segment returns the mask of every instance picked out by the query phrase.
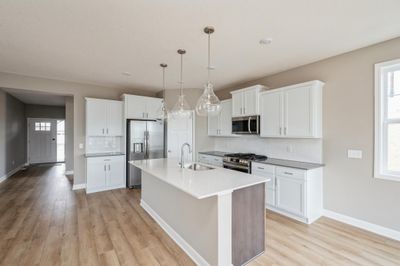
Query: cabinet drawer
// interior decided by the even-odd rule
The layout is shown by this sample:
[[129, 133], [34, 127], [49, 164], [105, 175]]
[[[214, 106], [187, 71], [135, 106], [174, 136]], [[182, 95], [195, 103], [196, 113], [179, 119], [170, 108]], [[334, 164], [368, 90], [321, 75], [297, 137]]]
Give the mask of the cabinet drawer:
[[265, 164], [260, 163], [252, 162], [252, 173], [256, 171], [268, 174], [274, 175], [275, 173], [275, 166], [271, 165]]
[[204, 163], [206, 164], [210, 163], [208, 161], [208, 157], [207, 155], [199, 154], [198, 159], [200, 163]]
[[276, 167], [276, 175], [287, 177], [289, 177], [299, 179], [305, 179], [306, 177], [306, 171], [304, 170], [291, 168], [285, 167]]

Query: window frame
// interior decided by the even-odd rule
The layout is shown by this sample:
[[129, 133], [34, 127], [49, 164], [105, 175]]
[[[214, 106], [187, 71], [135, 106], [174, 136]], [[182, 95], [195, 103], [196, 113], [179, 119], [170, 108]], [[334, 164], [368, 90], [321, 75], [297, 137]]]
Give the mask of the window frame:
[[384, 85], [386, 81], [382, 77], [386, 76], [384, 74], [391, 70], [398, 68], [400, 69], [400, 58], [399, 59], [393, 60], [375, 64], [375, 89], [374, 112], [375, 116], [374, 127], [375, 134], [374, 135], [374, 177], [376, 178], [396, 181], [400, 181], [400, 171], [389, 171], [387, 168], [388, 161], [387, 154], [388, 149], [387, 142], [384, 138], [387, 134], [388, 125], [400, 123], [400, 118], [396, 119], [388, 119], [387, 108], [388, 105], [386, 87]]

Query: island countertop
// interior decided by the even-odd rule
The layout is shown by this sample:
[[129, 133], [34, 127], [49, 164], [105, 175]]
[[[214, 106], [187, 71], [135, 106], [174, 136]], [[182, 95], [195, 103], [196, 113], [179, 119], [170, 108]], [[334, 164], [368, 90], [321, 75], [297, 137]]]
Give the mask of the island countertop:
[[180, 168], [176, 159], [150, 159], [144, 160], [130, 161], [129, 163], [137, 167], [153, 176], [198, 199], [202, 199], [218, 195], [223, 195], [234, 191], [243, 188], [270, 181], [270, 179], [240, 172], [216, 167], [215, 169], [202, 171], [195, 171], [188, 169], [182, 169]]

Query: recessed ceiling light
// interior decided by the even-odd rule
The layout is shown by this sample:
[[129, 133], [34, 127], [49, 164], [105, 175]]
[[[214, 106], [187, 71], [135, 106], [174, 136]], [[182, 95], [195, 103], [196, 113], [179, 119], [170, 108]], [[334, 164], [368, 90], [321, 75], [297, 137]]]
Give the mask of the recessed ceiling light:
[[270, 38], [264, 38], [260, 39], [259, 43], [262, 45], [268, 45], [272, 43], [272, 39]]
[[122, 72], [121, 74], [125, 76], [131, 76], [131, 73], [129, 72]]

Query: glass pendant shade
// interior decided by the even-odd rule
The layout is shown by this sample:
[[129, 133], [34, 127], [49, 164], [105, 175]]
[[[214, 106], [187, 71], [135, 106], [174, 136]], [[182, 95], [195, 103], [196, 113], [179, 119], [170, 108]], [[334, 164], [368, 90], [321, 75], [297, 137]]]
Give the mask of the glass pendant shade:
[[221, 110], [221, 106], [220, 101], [214, 92], [212, 83], [208, 82], [205, 86], [204, 92], [198, 100], [196, 107], [196, 113], [200, 116], [218, 116]]
[[203, 93], [199, 99], [196, 105], [196, 113], [200, 116], [218, 116], [221, 110], [221, 105], [220, 101], [214, 92], [213, 85], [210, 81], [210, 70], [214, 68], [210, 64], [211, 60], [210, 43], [211, 42], [210, 37], [214, 30], [213, 26], [209, 26], [204, 28], [204, 32], [208, 35], [208, 68], [207, 66], [208, 72], [208, 81], [206, 85]]
[[159, 119], [164, 120], [168, 118], [168, 110], [165, 104], [165, 103], [164, 99], [163, 99], [161, 104], [157, 111], [156, 116]]
[[172, 118], [187, 118], [191, 117], [192, 112], [190, 106], [186, 100], [184, 95], [182, 94], [180, 95], [179, 95], [177, 103], [175, 105], [171, 111], [171, 114]]

